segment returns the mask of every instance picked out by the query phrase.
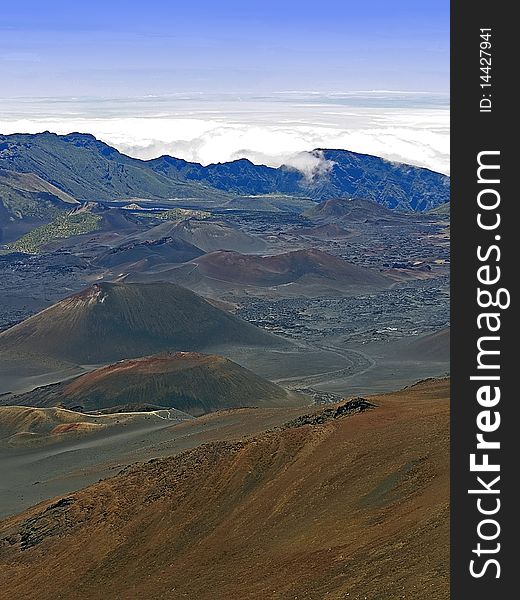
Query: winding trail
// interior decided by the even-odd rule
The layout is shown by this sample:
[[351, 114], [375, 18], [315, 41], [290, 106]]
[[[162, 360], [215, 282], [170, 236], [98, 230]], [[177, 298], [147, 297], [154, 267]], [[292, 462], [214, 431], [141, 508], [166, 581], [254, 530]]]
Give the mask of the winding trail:
[[343, 379], [349, 379], [356, 376], [362, 375], [371, 370], [376, 366], [376, 361], [364, 352], [357, 350], [343, 350], [335, 346], [329, 345], [316, 345], [318, 344], [307, 347], [333, 353], [346, 360], [346, 365], [342, 368], [311, 375], [309, 376], [297, 376], [275, 379], [274, 382], [278, 384], [288, 383], [307, 386], [314, 385], [318, 385], [326, 382], [333, 378], [341, 377]]

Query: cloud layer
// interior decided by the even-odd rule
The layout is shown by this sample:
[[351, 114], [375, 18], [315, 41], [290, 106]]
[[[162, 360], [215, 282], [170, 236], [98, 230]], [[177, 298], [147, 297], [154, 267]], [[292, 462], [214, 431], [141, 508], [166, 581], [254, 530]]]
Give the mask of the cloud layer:
[[268, 98], [218, 98], [184, 97], [167, 99], [145, 98], [122, 102], [103, 100], [56, 102], [50, 99], [19, 106], [13, 104], [0, 114], [0, 133], [53, 131], [57, 133], [88, 132], [131, 156], [147, 159], [166, 154], [206, 164], [244, 158], [272, 166], [290, 164], [310, 177], [331, 167], [318, 156], [307, 153], [316, 148], [339, 148], [380, 156], [395, 161], [409, 163], [449, 174], [449, 110], [446, 102], [432, 102], [430, 98], [396, 96], [396, 92], [377, 92], [353, 97], [348, 95], [328, 97], [300, 93]]

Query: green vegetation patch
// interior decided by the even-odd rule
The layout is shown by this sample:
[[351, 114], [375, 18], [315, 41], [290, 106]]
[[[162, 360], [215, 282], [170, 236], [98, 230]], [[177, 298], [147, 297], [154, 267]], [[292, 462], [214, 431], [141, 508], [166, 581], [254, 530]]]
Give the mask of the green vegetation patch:
[[16, 251], [28, 253], [39, 253], [44, 245], [52, 241], [59, 239], [64, 239], [98, 230], [101, 226], [102, 216], [88, 212], [81, 213], [72, 213], [59, 216], [51, 222], [36, 228], [8, 246], [11, 251]]

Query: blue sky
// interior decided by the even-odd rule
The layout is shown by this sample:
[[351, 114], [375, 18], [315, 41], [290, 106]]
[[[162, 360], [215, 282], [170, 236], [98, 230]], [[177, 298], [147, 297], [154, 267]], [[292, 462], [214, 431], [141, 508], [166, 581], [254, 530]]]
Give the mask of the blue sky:
[[206, 164], [242, 157], [274, 166], [291, 161], [296, 154], [318, 147], [340, 147], [449, 172], [449, 2], [445, 0], [329, 0], [325, 2], [301, 0], [140, 1], [126, 0], [8, 0], [0, 8], [0, 133], [51, 131], [58, 133], [88, 132], [133, 156], [147, 159], [165, 153]]
[[3, 96], [145, 95], [184, 92], [244, 92], [267, 93], [286, 90], [338, 91], [383, 89], [448, 92], [449, 46], [449, 3], [445, 0], [330, 0], [326, 2], [257, 0], [252, 2], [230, 0], [212, 1], [106, 1], [20, 0], [2, 3], [0, 18], [0, 66], [3, 73]]

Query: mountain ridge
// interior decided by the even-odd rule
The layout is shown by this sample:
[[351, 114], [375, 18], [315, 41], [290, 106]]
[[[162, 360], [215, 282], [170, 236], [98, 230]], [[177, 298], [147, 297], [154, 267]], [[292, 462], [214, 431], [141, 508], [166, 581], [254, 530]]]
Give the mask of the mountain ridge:
[[195, 198], [219, 201], [228, 200], [235, 195], [255, 195], [275, 193], [307, 197], [319, 201], [340, 196], [360, 196], [369, 198], [392, 209], [419, 211], [429, 210], [449, 200], [449, 177], [424, 168], [393, 162], [375, 156], [337, 149], [317, 149], [307, 153], [317, 162], [327, 166], [323, 174], [309, 177], [290, 165], [283, 165], [278, 168], [255, 164], [247, 159], [204, 165], [165, 155], [145, 161], [127, 156], [89, 134], [75, 133], [61, 135], [45, 132], [38, 134], [22, 134], [0, 135], [0, 168], [34, 173], [80, 200], [113, 200], [117, 198]]
[[214, 196], [221, 200], [228, 198], [226, 194], [202, 185], [165, 177], [145, 167], [144, 161], [127, 156], [89, 134], [73, 133], [65, 135], [59, 135], [49, 132], [37, 134], [22, 134], [0, 135], [0, 168], [35, 174], [81, 201], [101, 200], [108, 201], [120, 198], [142, 197], [159, 199], [180, 197], [187, 198], [203, 198]]

